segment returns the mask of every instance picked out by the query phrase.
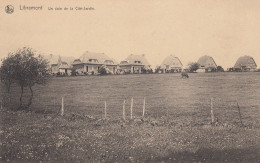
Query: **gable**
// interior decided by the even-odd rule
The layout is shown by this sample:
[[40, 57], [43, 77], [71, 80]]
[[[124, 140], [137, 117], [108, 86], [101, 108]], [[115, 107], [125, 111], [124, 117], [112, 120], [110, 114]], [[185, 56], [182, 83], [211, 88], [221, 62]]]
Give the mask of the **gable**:
[[198, 63], [199, 63], [201, 68], [210, 68], [208, 67], [212, 68], [216, 68], [217, 66], [213, 58], [209, 56], [205, 56], [201, 57], [198, 61]]
[[168, 67], [170, 66], [171, 67], [182, 67], [183, 66], [181, 62], [178, 57], [175, 57], [171, 55], [167, 57], [163, 60], [163, 61], [161, 65], [161, 67], [169, 66]]

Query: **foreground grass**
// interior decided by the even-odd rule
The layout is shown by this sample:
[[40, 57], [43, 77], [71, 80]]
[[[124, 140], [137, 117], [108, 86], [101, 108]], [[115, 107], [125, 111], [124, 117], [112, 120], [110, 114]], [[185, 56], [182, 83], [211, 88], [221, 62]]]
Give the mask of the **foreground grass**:
[[119, 119], [104, 120], [82, 114], [68, 113], [63, 117], [55, 114], [49, 114], [37, 112], [28, 112], [20, 111], [16, 112], [3, 109], [0, 112], [1, 128], [0, 133], [1, 138], [0, 142], [1, 150], [0, 161], [25, 162], [37, 162], [41, 161], [46, 162], [114, 162], [174, 162], [178, 161], [189, 162], [260, 162], [260, 132], [259, 128], [243, 127], [227, 124], [219, 124], [215, 126], [207, 125], [199, 125], [182, 122], [177, 122], [172, 119], [168, 119], [164, 117], [157, 119], [147, 119], [143, 121], [138, 118], [132, 121], [128, 121], [124, 122]]

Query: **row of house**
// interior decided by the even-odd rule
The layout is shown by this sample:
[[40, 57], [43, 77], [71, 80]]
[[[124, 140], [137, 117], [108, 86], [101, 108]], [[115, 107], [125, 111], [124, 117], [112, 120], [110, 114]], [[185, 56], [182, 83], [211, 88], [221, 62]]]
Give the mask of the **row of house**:
[[107, 56], [106, 54], [102, 53], [97, 53], [86, 51], [83, 55], [76, 59], [72, 58], [51, 55], [47, 57], [47, 61], [48, 59], [50, 63], [51, 74], [66, 74], [70, 75], [74, 70], [76, 74], [81, 75], [85, 75], [90, 74], [88, 75], [98, 74], [99, 70], [101, 67], [105, 67], [107, 73], [112, 74], [133, 73], [143, 73], [145, 69], [147, 71], [151, 70], [151, 66], [146, 59], [144, 54], [142, 55], [135, 55], [131, 54], [124, 60], [119, 63], [114, 59]]
[[[246, 56], [239, 57], [234, 66], [235, 67], [229, 68], [228, 67], [228, 71], [244, 71], [242, 72], [251, 71], [257, 71], [257, 65], [253, 58], [250, 56], [244, 55]], [[183, 65], [179, 59], [180, 58], [171, 55], [167, 57], [166, 57], [160, 67], [162, 73], [169, 72], [181, 72], [183, 69]], [[200, 57], [197, 62], [199, 65], [199, 67], [197, 71], [195, 72], [213, 72], [217, 71], [218, 67], [218, 66], [212, 57], [210, 56], [205, 55], [205, 56]]]
[[[70, 75], [73, 73], [80, 75], [94, 74], [98, 74], [101, 67], [104, 67], [109, 74], [114, 74], [137, 73], [142, 73], [151, 72], [151, 66], [143, 53], [143, 55], [137, 55], [131, 54], [124, 60], [119, 63], [114, 59], [109, 57], [103, 53], [97, 53], [86, 51], [83, 55], [78, 58], [68, 57], [64, 57], [51, 55], [47, 56], [48, 61], [49, 59], [51, 72], [53, 74], [66, 74]], [[178, 57], [171, 55], [165, 58], [159, 67], [157, 67], [159, 73], [169, 73], [180, 72], [184, 70], [183, 64]], [[238, 59], [233, 68], [227, 69], [230, 71], [253, 71], [257, 70], [257, 66], [253, 58], [249, 56], [243, 56]], [[206, 55], [199, 58], [197, 62], [199, 64], [199, 68], [196, 72], [209, 72], [216, 71], [217, 65], [213, 58]]]

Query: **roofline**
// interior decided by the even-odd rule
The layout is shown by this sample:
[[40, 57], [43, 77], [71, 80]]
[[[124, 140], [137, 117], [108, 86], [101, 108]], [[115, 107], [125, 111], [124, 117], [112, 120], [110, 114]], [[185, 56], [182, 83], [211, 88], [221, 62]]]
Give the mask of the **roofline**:
[[[179, 58], [176, 56], [170, 55], [165, 58], [160, 66], [165, 65], [167, 64], [163, 64], [166, 58], [172, 56], [172, 57], [177, 59], [180, 63], [183, 68], [183, 65]], [[169, 66], [170, 66], [170, 65], [169, 64]]]
[[218, 66], [213, 58], [213, 57], [210, 56], [210, 57], [213, 61], [215, 63], [216, 67]]
[[182, 66], [183, 66], [182, 62], [180, 60], [177, 56], [176, 58], [178, 59]]
[[[146, 66], [143, 64], [119, 64], [119, 66]], [[152, 65], [147, 65], [150, 66]]]
[[198, 61], [197, 60], [197, 64], [199, 60], [203, 57], [207, 57], [211, 58], [216, 66], [217, 67], [218, 66], [212, 56], [207, 55], [203, 55], [205, 56], [200, 57]]
[[90, 63], [83, 62], [79, 63], [72, 63], [72, 65], [78, 65], [82, 64], [95, 65], [113, 65], [117, 66], [117, 64], [111, 64], [97, 63]]
[[102, 63], [90, 63], [83, 62], [79, 63], [72, 63], [72, 65], [84, 64], [95, 65], [102, 65]]
[[248, 57], [253, 60], [254, 63], [257, 69], [257, 65], [253, 57], [246, 55], [239, 57], [236, 62], [234, 66], [234, 68], [238, 68], [240, 67], [236, 67], [236, 64], [240, 58], [248, 56], [246, 57]]
[[257, 68], [257, 65], [253, 57], [250, 58], [254, 61], [254, 62]]

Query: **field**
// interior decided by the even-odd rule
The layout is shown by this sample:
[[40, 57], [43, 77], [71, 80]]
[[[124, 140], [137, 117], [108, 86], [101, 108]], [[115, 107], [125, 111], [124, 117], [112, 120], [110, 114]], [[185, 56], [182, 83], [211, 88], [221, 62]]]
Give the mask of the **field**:
[[[195, 73], [190, 75], [190, 79], [182, 79], [179, 74], [155, 74], [133, 75], [67, 77], [53, 78], [47, 86], [35, 86], [34, 91], [34, 101], [29, 111], [13, 111], [18, 105], [20, 91], [18, 87], [11, 87], [11, 102], [0, 111], [1, 128], [0, 132], [1, 161], [25, 162], [46, 161], [77, 162], [173, 162], [179, 161], [186, 162], [259, 162], [260, 158], [260, 73]], [[130, 103], [132, 96], [134, 100], [133, 111], [134, 119], [130, 121]], [[215, 117], [217, 123], [211, 125], [211, 98]], [[123, 100], [126, 100], [126, 121], [122, 120]], [[65, 115], [60, 117], [61, 100], [63, 96]], [[146, 107], [145, 118], [141, 120], [144, 97]], [[107, 119], [104, 119], [104, 104], [105, 100], [107, 104]], [[240, 108], [243, 126], [240, 121], [237, 102]]]

